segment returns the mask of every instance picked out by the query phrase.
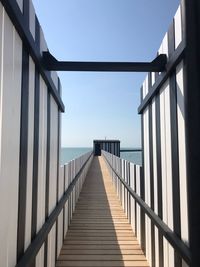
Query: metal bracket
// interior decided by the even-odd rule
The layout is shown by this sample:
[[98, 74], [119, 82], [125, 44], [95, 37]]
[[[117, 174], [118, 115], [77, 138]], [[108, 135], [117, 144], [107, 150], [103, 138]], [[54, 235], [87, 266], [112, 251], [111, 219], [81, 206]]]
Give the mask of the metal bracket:
[[157, 57], [151, 62], [81, 62], [63, 61], [59, 61], [55, 58], [52, 56], [50, 52], [45, 51], [44, 53], [43, 51], [43, 62], [44, 68], [48, 70], [63, 71], [81, 71], [104, 72], [160, 72], [164, 71], [167, 63], [167, 57], [165, 54], [161, 54]]

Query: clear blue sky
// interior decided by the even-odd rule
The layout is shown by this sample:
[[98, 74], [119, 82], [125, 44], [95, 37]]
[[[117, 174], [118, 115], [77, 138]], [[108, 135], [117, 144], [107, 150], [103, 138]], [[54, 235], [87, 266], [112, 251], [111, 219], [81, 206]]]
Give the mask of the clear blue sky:
[[[150, 61], [154, 58], [166, 31], [171, 23], [178, 6], [180, 0], [62, 0], [56, 1], [42, 0], [33, 0], [36, 11], [51, 53], [60, 60], [87, 61]], [[79, 147], [91, 147], [93, 139], [115, 138], [121, 140], [121, 147], [139, 147], [141, 142], [140, 137], [140, 116], [136, 113], [140, 102], [140, 88], [146, 74], [135, 73], [100, 73], [60, 72], [59, 75], [61, 79], [63, 96], [63, 101], [66, 108], [66, 113], [62, 115], [62, 146]]]

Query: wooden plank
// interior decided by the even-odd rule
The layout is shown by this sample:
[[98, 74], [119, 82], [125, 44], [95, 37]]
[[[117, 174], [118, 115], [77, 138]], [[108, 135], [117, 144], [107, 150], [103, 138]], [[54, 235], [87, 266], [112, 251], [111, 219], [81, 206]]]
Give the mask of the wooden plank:
[[138, 249], [123, 249], [125, 250], [117, 249], [108, 249], [110, 250], [102, 249], [71, 249], [65, 250], [67, 249], [62, 249], [60, 255], [64, 254], [65, 255], [69, 254], [70, 255], [122, 255], [120, 254], [125, 255], [143, 255], [143, 253], [140, 248]]
[[57, 264], [57, 266], [75, 266], [80, 267], [85, 266], [90, 267], [88, 266], [95, 267], [109, 267], [113, 266], [118, 267], [124, 267], [128, 266], [133, 267], [142, 267], [149, 266], [146, 261], [126, 261], [59, 261], [58, 259]]
[[139, 244], [128, 244], [130, 245], [118, 244], [117, 243], [113, 245], [98, 244], [100, 245], [88, 245], [82, 244], [84, 245], [78, 244], [72, 244], [68, 245], [64, 244], [63, 247], [63, 249], [80, 249], [97, 250], [101, 249], [112, 250], [121, 250], [136, 249], [140, 249], [140, 248]]
[[75, 255], [66, 254], [68, 255], [60, 255], [59, 261], [68, 261], [72, 260], [83, 261], [103, 261], [101, 260], [108, 261], [113, 261], [113, 260], [117, 261], [128, 260], [128, 261], [132, 260], [136, 261], [135, 260], [141, 261], [146, 259], [145, 258], [144, 255], [109, 255], [76, 255], [76, 257], [73, 256]]

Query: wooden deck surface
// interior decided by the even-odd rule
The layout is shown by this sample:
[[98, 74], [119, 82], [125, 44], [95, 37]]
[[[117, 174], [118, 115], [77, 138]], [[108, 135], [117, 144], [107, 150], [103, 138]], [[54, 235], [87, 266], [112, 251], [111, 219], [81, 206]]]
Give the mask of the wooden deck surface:
[[87, 176], [81, 193], [68, 231], [58, 260], [56, 266], [97, 266], [101, 267], [108, 266], [149, 266], [127, 219], [123, 211], [114, 189], [110, 176], [105, 163], [102, 157], [95, 157], [92, 163]]

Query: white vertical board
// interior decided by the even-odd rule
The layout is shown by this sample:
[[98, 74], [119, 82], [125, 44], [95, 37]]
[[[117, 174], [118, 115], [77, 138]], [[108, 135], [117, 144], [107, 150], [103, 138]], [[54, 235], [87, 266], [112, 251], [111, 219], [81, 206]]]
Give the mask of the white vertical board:
[[46, 41], [44, 37], [44, 34], [42, 29], [40, 26], [40, 50], [41, 54], [45, 51], [49, 50], [48, 49]]
[[173, 202], [172, 183], [172, 151], [171, 132], [171, 127], [170, 108], [170, 88], [168, 83], [165, 89], [165, 132], [165, 140], [166, 160], [166, 194], [167, 200], [166, 198], [167, 212], [167, 223], [169, 227], [173, 230]]
[[[16, 0], [17, 3], [21, 11], [22, 13], [23, 11], [23, 0]], [[27, 0], [25, 0], [25, 1], [26, 1]]]
[[[131, 225], [134, 232], [135, 234], [136, 227], [135, 212], [136, 212], [135, 209], [135, 201], [133, 197], [131, 197], [130, 206], [131, 204]], [[130, 163], [130, 187], [135, 191], [134, 173], [134, 164], [132, 163]]]
[[[143, 115], [143, 119], [144, 145], [144, 172], [145, 192], [145, 200], [146, 204], [150, 207], [151, 206], [150, 199], [150, 162], [149, 139], [149, 111], [148, 106], [144, 111]], [[147, 215], [145, 215], [145, 220], [146, 240], [146, 255], [147, 259], [151, 264], [151, 221]], [[143, 86], [144, 88], [144, 93], [147, 94], [148, 92], [148, 81], [147, 77]]]
[[29, 1], [30, 5], [30, 12], [29, 19], [30, 31], [32, 35], [34, 40], [35, 40], [35, 11], [32, 1]]
[[69, 221], [68, 216], [69, 211], [68, 213], [69, 207], [69, 201], [67, 201], [64, 208], [64, 237], [66, 235], [68, 228], [68, 219]]
[[39, 118], [39, 137], [38, 168], [38, 205], [37, 210], [38, 214], [37, 219], [37, 232], [41, 228], [45, 220], [45, 203], [46, 181], [46, 159], [47, 137], [47, 88], [41, 76], [40, 79], [40, 91]]
[[155, 229], [155, 267], [159, 267], [159, 232], [157, 227], [153, 228]]
[[36, 257], [35, 266], [38, 267], [43, 267], [44, 265], [44, 244], [39, 251]]
[[[141, 215], [141, 209], [138, 203], [136, 208], [137, 210], [137, 235], [140, 246], [141, 244], [141, 238], [140, 240], [141, 234], [141, 218], [140, 213]], [[140, 185], [141, 171], [141, 167], [137, 165], [136, 166], [136, 193], [140, 196], [141, 196], [140, 193]]]
[[32, 209], [32, 188], [33, 168], [33, 153], [34, 133], [34, 100], [35, 80], [35, 66], [33, 61], [30, 56], [29, 59], [29, 100], [28, 121], [28, 143], [27, 164], [27, 181], [26, 202], [26, 212], [25, 233], [25, 250], [31, 242], [31, 229]]
[[51, 95], [50, 97], [50, 117], [51, 121], [50, 126], [50, 160], [49, 185], [49, 214], [52, 212], [56, 205], [57, 181], [57, 161], [58, 137], [58, 126], [57, 128], [58, 122], [58, 108], [56, 103], [53, 97]]
[[[37, 232], [40, 230], [45, 221], [45, 204], [46, 182], [46, 159], [47, 137], [47, 88], [42, 78], [40, 76], [40, 90], [39, 119], [39, 140], [38, 161], [38, 197], [37, 202], [38, 200], [37, 207]], [[44, 251], [42, 249], [37, 259], [37, 266], [43, 266]]]
[[[160, 109], [161, 131], [161, 155], [162, 177], [162, 186], [163, 216], [163, 220], [173, 231], [173, 213], [172, 182], [172, 176], [171, 141], [171, 134], [170, 111], [170, 102], [169, 91], [170, 89], [168, 80], [163, 87], [160, 93]], [[170, 267], [174, 265], [174, 253], [169, 246], [169, 243], [164, 239], [164, 266]]]
[[56, 226], [54, 223], [54, 225], [49, 233], [48, 238], [48, 249], [47, 262], [47, 266], [50, 267], [55, 267], [55, 246], [56, 230]]
[[64, 193], [64, 166], [60, 166], [59, 173], [59, 183], [58, 196], [58, 200], [60, 200]]
[[[157, 138], [156, 131], [156, 106], [155, 99], [153, 99], [152, 102], [152, 129], [153, 155], [153, 169], [154, 187], [154, 211], [157, 215], [158, 213], [158, 185], [157, 178], [158, 180], [157, 173], [157, 146], [156, 142]], [[159, 267], [159, 244], [158, 235], [158, 231], [157, 227], [154, 227], [155, 231], [155, 267]]]
[[157, 215], [158, 213], [158, 193], [157, 172], [157, 146], [156, 139], [157, 141], [156, 128], [156, 114], [155, 99], [153, 99], [152, 102], [152, 133], [153, 141], [152, 139], [153, 145], [153, 169], [154, 187], [154, 211]]
[[181, 42], [182, 40], [182, 27], [181, 23], [182, 25], [181, 20], [181, 8], [180, 5], [176, 13], [174, 18], [175, 34], [175, 50]]
[[184, 91], [183, 70], [184, 66], [182, 61], [177, 67], [176, 71], [177, 89], [177, 109], [178, 129], [178, 133], [179, 155], [179, 162], [180, 162], [179, 166], [180, 192], [180, 202], [181, 224], [181, 236], [183, 241], [184, 241], [187, 245], [189, 241], [188, 230], [188, 204], [187, 187], [186, 166], [186, 156], [185, 125], [185, 116], [184, 95]]
[[56, 257], [57, 255], [57, 259], [59, 255], [62, 248], [63, 242], [63, 210], [62, 210], [58, 217], [58, 229], [57, 244], [57, 254]]
[[18, 193], [19, 171], [19, 160], [20, 138], [20, 122], [21, 100], [21, 92], [22, 48], [22, 43], [5, 11], [0, 2], [0, 47], [1, 45], [0, 54], [1, 59], [0, 62], [0, 138], [0, 210], [1, 214], [0, 227], [0, 241], [2, 245], [0, 252], [0, 262], [2, 266], [15, 266], [16, 262], [17, 240], [18, 206]]
[[58, 90], [58, 76], [56, 71], [51, 71], [51, 77], [54, 84], [57, 90]]

